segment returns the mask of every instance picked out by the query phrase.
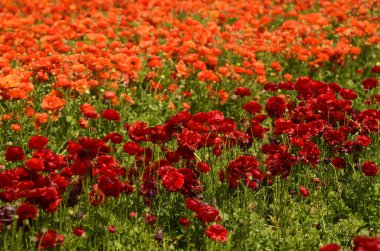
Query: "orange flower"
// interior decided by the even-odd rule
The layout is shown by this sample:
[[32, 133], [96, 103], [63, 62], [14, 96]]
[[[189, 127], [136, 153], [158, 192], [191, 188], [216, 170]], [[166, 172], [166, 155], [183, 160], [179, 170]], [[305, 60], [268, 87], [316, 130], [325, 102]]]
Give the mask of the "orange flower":
[[224, 90], [220, 90], [218, 91], [218, 95], [220, 99], [219, 105], [220, 104], [225, 104], [223, 103], [227, 102], [229, 95], [230, 94], [226, 91]]
[[63, 98], [63, 94], [61, 92], [54, 90], [52, 90], [49, 95], [46, 95], [43, 100], [41, 105], [44, 110], [51, 111], [54, 113], [59, 111], [63, 109], [66, 104], [66, 100]]
[[292, 75], [288, 73], [286, 73], [285, 75], [284, 73], [284, 78], [288, 81], [292, 80]]
[[21, 125], [19, 124], [11, 124], [11, 130], [15, 131], [16, 132], [22, 131], [21, 130]]
[[279, 72], [282, 71], [282, 67], [281, 67], [280, 63], [275, 61], [276, 62], [272, 62], [270, 65], [271, 68]]
[[187, 111], [191, 108], [191, 107], [190, 103], [186, 102], [182, 103], [182, 105], [184, 109], [182, 110]]
[[78, 123], [79, 127], [84, 128], [88, 128], [89, 124], [87, 120], [83, 118], [80, 118], [78, 121]]

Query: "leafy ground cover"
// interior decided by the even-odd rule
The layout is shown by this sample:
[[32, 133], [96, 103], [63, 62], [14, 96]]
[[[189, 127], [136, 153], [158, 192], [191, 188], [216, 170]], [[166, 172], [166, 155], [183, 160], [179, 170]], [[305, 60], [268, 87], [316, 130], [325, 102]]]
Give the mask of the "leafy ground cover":
[[192, 1], [32, 0], [4, 1], [0, 3], [0, 244], [3, 250], [42, 249], [89, 250], [380, 250], [380, 182], [378, 166], [380, 162], [379, 21], [380, 1], [291, 1], [287, 0], [265, 1]]

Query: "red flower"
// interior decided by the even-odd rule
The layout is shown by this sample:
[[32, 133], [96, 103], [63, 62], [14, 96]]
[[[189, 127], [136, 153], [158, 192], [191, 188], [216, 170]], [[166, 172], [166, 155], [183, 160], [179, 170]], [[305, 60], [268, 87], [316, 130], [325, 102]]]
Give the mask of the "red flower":
[[380, 73], [380, 65], [376, 65], [370, 70], [374, 73]]
[[206, 236], [211, 239], [221, 242], [226, 242], [228, 233], [227, 229], [222, 226], [218, 224], [212, 224], [214, 225], [210, 225], [206, 230]]
[[110, 133], [103, 137], [103, 141], [107, 142], [108, 141], [110, 140], [112, 143], [117, 144], [121, 143], [123, 140], [123, 136], [120, 134], [115, 132], [111, 132], [113, 133]]
[[147, 124], [143, 122], [137, 121], [133, 124], [135, 125], [130, 126], [128, 130], [128, 134], [131, 139], [132, 140], [137, 142], [141, 141], [145, 141], [147, 137], [146, 137], [149, 132], [147, 128]]
[[234, 94], [239, 96], [242, 97], [251, 95], [251, 91], [247, 88], [243, 87], [237, 87], [235, 91], [234, 90]]
[[380, 237], [372, 237], [360, 236], [356, 236], [354, 240], [354, 246], [353, 250], [356, 251], [379, 251], [380, 249]]
[[335, 145], [344, 141], [345, 137], [343, 133], [343, 132], [339, 131], [341, 130], [336, 130], [330, 129], [324, 132], [324, 140], [330, 145]]
[[143, 148], [140, 148], [139, 144], [135, 142], [126, 142], [123, 146], [123, 150], [130, 155], [135, 155], [139, 154], [143, 152]]
[[178, 142], [180, 146], [186, 147], [192, 151], [193, 151], [199, 148], [201, 145], [202, 140], [201, 135], [197, 132], [192, 131], [187, 129], [185, 129], [182, 133], [177, 136]]
[[374, 162], [368, 161], [364, 163], [363, 162], [362, 169], [363, 171], [366, 176], [375, 176], [379, 173], [379, 169], [377, 165]]
[[186, 218], [180, 218], [179, 221], [179, 223], [185, 227], [189, 227], [190, 225], [190, 221]]
[[254, 101], [249, 101], [251, 102], [248, 102], [243, 105], [243, 109], [250, 113], [251, 114], [253, 114], [261, 112], [262, 108], [262, 106], [258, 103]]
[[332, 243], [333, 244], [328, 244], [323, 246], [319, 248], [319, 251], [339, 251], [341, 249], [340, 245]]
[[122, 191], [123, 186], [120, 180], [116, 178], [111, 178], [104, 175], [100, 175], [98, 178], [98, 186], [101, 191], [107, 196], [109, 196], [118, 197]]
[[354, 90], [350, 89], [342, 88], [339, 92], [339, 94], [342, 98], [352, 100], [356, 99], [358, 97], [358, 93], [357, 95]]
[[154, 225], [157, 221], [157, 217], [154, 215], [150, 214], [145, 217], [145, 222], [151, 225]]
[[174, 170], [172, 171], [171, 171], [167, 174], [163, 175], [162, 179], [162, 183], [163, 187], [169, 191], [174, 192], [179, 191], [182, 187], [184, 184], [184, 177], [182, 174], [175, 170]]
[[122, 121], [121, 120], [120, 114], [114, 110], [112, 109], [108, 109], [103, 111], [102, 110], [101, 115], [104, 119], [111, 120], [118, 122]]
[[216, 221], [220, 220], [221, 218], [219, 214], [219, 211], [214, 207], [210, 205], [206, 204], [201, 204], [201, 206], [195, 211], [196, 215], [196, 217], [204, 223]]
[[278, 118], [284, 115], [286, 108], [286, 104], [283, 98], [279, 97], [272, 97], [268, 99], [266, 103], [265, 109], [268, 115], [272, 118]]
[[333, 165], [335, 167], [339, 169], [344, 168], [346, 164], [344, 159], [339, 157], [334, 157], [331, 161], [331, 162]]
[[19, 219], [21, 222], [25, 220], [26, 219], [34, 219], [38, 211], [35, 206], [27, 201], [26, 201], [18, 208], [16, 212], [19, 217]]
[[113, 225], [111, 225], [107, 227], [107, 231], [113, 234], [114, 233], [117, 231], [116, 227]]
[[376, 87], [379, 86], [379, 83], [377, 79], [375, 78], [368, 78], [362, 81], [362, 86], [363, 84], [364, 89], [371, 89]]
[[80, 227], [77, 227], [73, 228], [73, 233], [77, 236], [81, 236], [81, 237], [85, 235], [85, 231], [81, 228]]
[[210, 171], [211, 170], [210, 166], [203, 162], [198, 162], [197, 164], [197, 168], [200, 173], [206, 173]]
[[28, 146], [29, 148], [36, 149], [40, 149], [45, 148], [45, 147], [49, 141], [45, 136], [33, 136], [29, 139]]
[[25, 159], [25, 155], [24, 152], [22, 148], [17, 146], [9, 146], [11, 147], [7, 147], [5, 153], [5, 159], [8, 161], [14, 161], [23, 160]]
[[64, 238], [62, 235], [58, 234], [57, 234], [55, 230], [47, 230], [47, 232], [45, 233], [39, 233], [37, 237], [36, 238], [36, 247], [38, 247], [38, 249], [53, 248], [54, 248], [61, 245], [64, 240]]
[[44, 163], [40, 158], [32, 157], [32, 158], [26, 161], [25, 160], [25, 165], [31, 170], [37, 172], [42, 171], [44, 168]]
[[299, 190], [303, 197], [307, 197], [311, 194], [310, 193], [306, 187], [302, 186], [300, 186]]

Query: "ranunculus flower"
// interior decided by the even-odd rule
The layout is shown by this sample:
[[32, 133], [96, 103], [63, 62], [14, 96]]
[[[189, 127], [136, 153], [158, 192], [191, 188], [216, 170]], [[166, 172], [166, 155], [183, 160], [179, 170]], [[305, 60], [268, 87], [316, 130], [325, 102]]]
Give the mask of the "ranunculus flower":
[[47, 232], [43, 233], [39, 233], [37, 237], [36, 238], [36, 247], [38, 247], [38, 249], [51, 249], [59, 246], [63, 243], [64, 239], [64, 237], [63, 236], [59, 234], [54, 230], [49, 229]]
[[197, 168], [200, 173], [206, 173], [210, 171], [211, 169], [209, 165], [203, 162], [198, 162], [197, 164]]
[[227, 229], [222, 226], [218, 224], [212, 224], [214, 225], [210, 225], [206, 230], [206, 236], [209, 238], [219, 242], [226, 242], [228, 233]]
[[376, 251], [380, 250], [380, 236], [378, 237], [357, 236], [356, 236], [354, 240], [354, 246], [353, 251]]
[[234, 94], [239, 96], [242, 97], [251, 95], [251, 91], [248, 88], [244, 87], [237, 87], [235, 91], [234, 90]]
[[319, 251], [339, 251], [341, 248], [341, 246], [337, 244], [333, 243], [332, 244], [328, 244], [323, 246], [319, 248]]
[[101, 112], [101, 116], [105, 119], [114, 121], [119, 122], [121, 121], [121, 117], [119, 113], [112, 109], [108, 109], [106, 110], [105, 110]]
[[31, 170], [36, 172], [41, 171], [44, 169], [44, 162], [39, 158], [33, 157], [26, 161], [25, 160], [25, 165]]
[[107, 231], [113, 234], [114, 233], [117, 231], [115, 226], [113, 225], [111, 225], [107, 227]]
[[28, 147], [36, 150], [39, 149], [45, 148], [45, 147], [49, 141], [45, 136], [33, 136], [29, 139], [28, 146]]
[[243, 105], [243, 109], [250, 113], [251, 114], [253, 114], [261, 112], [262, 108], [262, 106], [258, 103], [255, 101], [250, 101], [248, 102]]
[[163, 175], [162, 180], [162, 185], [165, 186], [163, 187], [169, 191], [174, 192], [175, 192], [180, 190], [184, 184], [184, 178], [183, 174], [182, 174], [177, 171], [171, 171], [167, 174]]
[[345, 88], [342, 88], [339, 92], [339, 94], [342, 98], [352, 100], [356, 99], [358, 97], [358, 93], [357, 95], [354, 90]]
[[375, 78], [368, 78], [362, 81], [362, 86], [363, 84], [364, 89], [371, 89], [376, 87], [380, 85], [378, 80]]
[[37, 208], [32, 204], [27, 201], [26, 200], [16, 211], [16, 212], [19, 217], [19, 219], [21, 222], [26, 219], [34, 219], [36, 215], [38, 212]]
[[311, 194], [310, 193], [306, 187], [302, 186], [300, 186], [299, 190], [303, 197], [307, 197]]
[[5, 153], [5, 159], [8, 161], [13, 161], [24, 160], [25, 158], [25, 154], [22, 148], [17, 146], [9, 146], [11, 147], [7, 147]]
[[374, 162], [368, 161], [364, 163], [363, 162], [362, 169], [363, 171], [366, 176], [375, 176], [379, 173], [379, 169], [377, 165]]
[[279, 97], [272, 97], [268, 99], [266, 103], [265, 109], [269, 117], [270, 116], [272, 118], [278, 118], [284, 115], [286, 108], [286, 104], [283, 98]]
[[76, 236], [80, 236], [81, 237], [85, 235], [85, 231], [81, 228], [79, 227], [75, 227], [74, 229], [73, 227], [73, 232]]

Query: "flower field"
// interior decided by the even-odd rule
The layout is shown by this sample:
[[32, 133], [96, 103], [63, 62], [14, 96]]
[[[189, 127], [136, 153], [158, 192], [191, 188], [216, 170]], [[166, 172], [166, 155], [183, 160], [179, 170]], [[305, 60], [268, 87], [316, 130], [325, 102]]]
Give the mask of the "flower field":
[[191, 0], [0, 0], [0, 250], [263, 250], [380, 251], [380, 0], [349, 1], [345, 0]]

